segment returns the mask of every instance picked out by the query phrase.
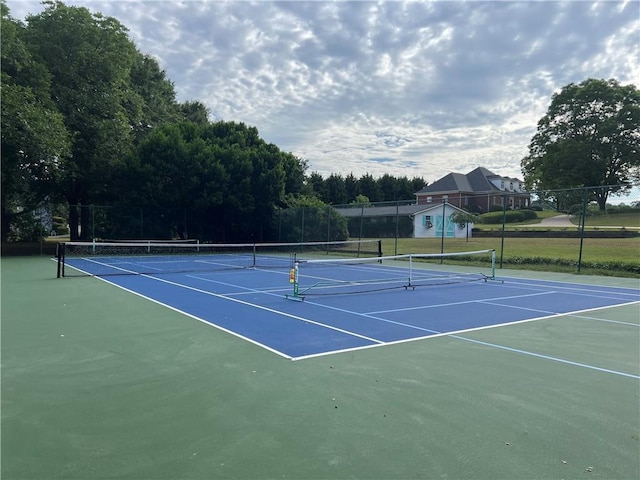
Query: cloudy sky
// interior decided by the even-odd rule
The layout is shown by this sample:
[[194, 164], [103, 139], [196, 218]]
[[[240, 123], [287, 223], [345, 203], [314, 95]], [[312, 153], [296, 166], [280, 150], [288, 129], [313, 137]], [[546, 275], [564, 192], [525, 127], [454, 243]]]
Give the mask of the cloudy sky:
[[[520, 164], [539, 119], [544, 115], [554, 92], [569, 84], [592, 78], [616, 78], [620, 83], [640, 85], [640, 5], [639, 1], [406, 1], [279, 1], [236, 1], [154, 0], [89, 1], [67, 0], [66, 5], [78, 5], [116, 18], [129, 29], [130, 37], [142, 52], [155, 56], [175, 86], [179, 101], [199, 100], [209, 108], [213, 119], [242, 122], [257, 127], [263, 139], [308, 161], [310, 172], [382, 176], [385, 172], [397, 176], [423, 176], [429, 183], [452, 171], [463, 173], [482, 165], [499, 174], [521, 177]], [[43, 10], [38, 1], [8, 0], [12, 16], [18, 19]]]

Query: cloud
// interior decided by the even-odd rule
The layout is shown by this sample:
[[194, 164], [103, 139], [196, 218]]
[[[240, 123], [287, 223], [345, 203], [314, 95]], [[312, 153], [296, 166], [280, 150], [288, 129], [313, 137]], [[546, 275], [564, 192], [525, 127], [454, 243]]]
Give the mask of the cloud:
[[[617, 78], [620, 82], [640, 84], [638, 33], [640, 26], [637, 2], [545, 1], [463, 2], [443, 1], [425, 2], [225, 1], [70, 1], [66, 2], [114, 17], [129, 28], [130, 37], [141, 51], [156, 57], [175, 85], [179, 100], [199, 100], [206, 104], [215, 117], [255, 125], [264, 139], [309, 161], [310, 169], [326, 176], [332, 173], [423, 176], [430, 182], [451, 171], [466, 172], [481, 165], [503, 175], [520, 176], [520, 161], [553, 93], [569, 83], [595, 78]], [[43, 9], [38, 2], [9, 0], [8, 4], [15, 18]]]

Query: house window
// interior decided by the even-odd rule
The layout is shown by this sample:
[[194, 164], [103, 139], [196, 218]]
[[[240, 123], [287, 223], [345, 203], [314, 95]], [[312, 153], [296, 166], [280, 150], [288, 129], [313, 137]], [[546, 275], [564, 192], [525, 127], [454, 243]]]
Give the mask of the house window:
[[426, 199], [426, 203], [432, 203], [432, 198], [431, 196], [427, 196]]
[[503, 179], [501, 182], [501, 187], [500, 185], [501, 190], [504, 190], [505, 188], [505, 184]]
[[448, 200], [448, 195], [443, 195], [442, 198], [443, 202], [447, 202]]
[[424, 215], [423, 218], [423, 226], [428, 229], [429, 228], [430, 228], [433, 226], [432, 221], [432, 217], [429, 215]]
[[513, 191], [513, 182], [510, 182], [510, 189], [509, 187], [510, 191]]

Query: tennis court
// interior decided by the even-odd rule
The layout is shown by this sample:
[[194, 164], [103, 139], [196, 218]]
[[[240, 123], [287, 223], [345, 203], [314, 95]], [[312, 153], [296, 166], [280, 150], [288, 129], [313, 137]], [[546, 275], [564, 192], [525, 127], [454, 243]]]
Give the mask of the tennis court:
[[[176, 250], [174, 245], [155, 246], [157, 253], [122, 256], [118, 250], [124, 251], [137, 245], [110, 245], [109, 254], [69, 257], [66, 266], [88, 274], [100, 276], [112, 284], [254, 343], [286, 358], [297, 359], [355, 349], [375, 347], [400, 342], [570, 314], [575, 315], [597, 309], [633, 303], [640, 301], [640, 290], [568, 284], [558, 282], [496, 278], [494, 271], [483, 275], [481, 267], [453, 268], [421, 264], [411, 256], [383, 257], [347, 258], [319, 258], [316, 250], [307, 256], [301, 251], [295, 262], [287, 252], [286, 245], [275, 255], [263, 255], [257, 261], [253, 244], [238, 254], [228, 247], [214, 253], [204, 252], [169, 255], [163, 254], [162, 248]], [[294, 294], [290, 281], [292, 266], [305, 273], [296, 290], [303, 293]], [[246, 257], [246, 250], [252, 252], [250, 262]]]
[[318, 254], [285, 254], [283, 249], [256, 262], [255, 245], [248, 256], [226, 251], [214, 255], [163, 256], [156, 252], [122, 256], [118, 248], [108, 254], [67, 256], [64, 279], [54, 279], [55, 264], [47, 259], [3, 260], [3, 478], [637, 478], [640, 473], [640, 291], [637, 280], [496, 270], [485, 251], [472, 267], [418, 258], [352, 259], [344, 262]]

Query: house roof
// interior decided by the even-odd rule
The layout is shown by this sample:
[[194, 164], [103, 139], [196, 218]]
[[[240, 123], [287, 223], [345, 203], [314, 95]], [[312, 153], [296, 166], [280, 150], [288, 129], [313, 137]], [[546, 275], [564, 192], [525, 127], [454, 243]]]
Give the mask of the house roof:
[[[421, 208], [413, 213], [412, 216], [415, 216], [427, 212], [431, 211], [442, 212], [443, 208], [442, 204], [435, 203], [437, 204], [424, 205], [420, 205]], [[446, 206], [451, 209], [464, 213], [468, 213], [466, 211], [458, 207], [447, 202], [445, 202]]]
[[345, 217], [358, 217], [362, 216], [366, 217], [385, 216], [406, 215], [410, 216], [414, 215], [416, 211], [424, 210], [425, 206], [421, 205], [411, 204], [412, 205], [388, 206], [373, 206], [365, 207], [359, 206], [334, 208], [335, 210]]
[[500, 190], [489, 180], [496, 179], [512, 179], [498, 175], [483, 167], [479, 167], [466, 174], [454, 173], [448, 174], [417, 192], [416, 194], [422, 195], [432, 193], [463, 192], [470, 193], [491, 192]]
[[[335, 210], [345, 217], [361, 217], [393, 216], [397, 215], [407, 216], [411, 217], [426, 211], [433, 210], [442, 211], [442, 203], [436, 203], [427, 205], [418, 205], [414, 204], [410, 205], [392, 206], [373, 206], [367, 207], [357, 206], [336, 208]], [[447, 202], [446, 203], [447, 207], [463, 212], [463, 210]]]

